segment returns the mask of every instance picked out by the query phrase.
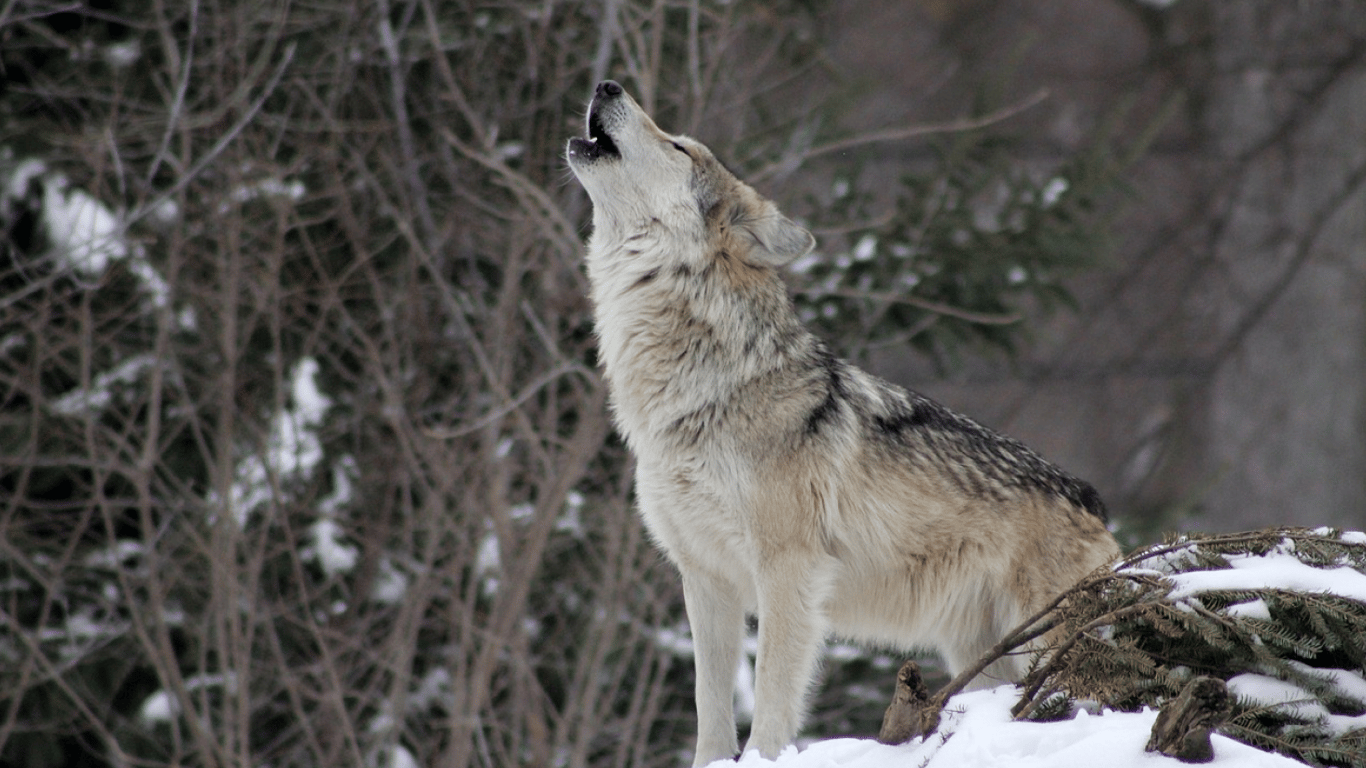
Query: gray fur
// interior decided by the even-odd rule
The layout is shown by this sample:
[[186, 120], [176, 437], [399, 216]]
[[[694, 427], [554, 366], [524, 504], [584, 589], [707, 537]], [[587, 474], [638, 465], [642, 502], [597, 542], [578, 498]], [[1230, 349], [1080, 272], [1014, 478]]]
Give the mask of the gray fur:
[[[723, 167], [704, 146], [687, 137], [665, 134], [616, 83], [602, 83], [589, 110], [589, 137], [569, 141], [567, 160], [595, 204], [587, 260], [601, 354], [616, 423], [636, 455], [639, 509], [653, 537], [679, 569], [695, 646], [699, 765], [737, 754], [732, 695], [746, 612], [759, 616], [755, 714], [749, 745], [771, 759], [798, 734], [823, 640], [830, 633], [898, 648], [935, 648], [954, 671], [962, 669], [1053, 596], [1119, 554], [1097, 492], [1026, 448], [922, 396], [882, 381], [837, 358], [799, 322], [777, 269], [813, 248], [814, 238]], [[1022, 660], [1011, 658], [986, 670], [980, 686], [1020, 675]]]

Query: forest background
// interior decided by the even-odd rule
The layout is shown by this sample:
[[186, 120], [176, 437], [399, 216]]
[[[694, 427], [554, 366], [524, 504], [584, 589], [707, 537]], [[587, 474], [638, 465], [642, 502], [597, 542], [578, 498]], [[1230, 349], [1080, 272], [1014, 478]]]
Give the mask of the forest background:
[[[844, 354], [1021, 439], [1100, 487], [1129, 546], [1176, 528], [1224, 530], [1288, 523], [1361, 527], [1366, 489], [1366, 140], [1366, 9], [1350, 3], [929, 0], [908, 3], [740, 2], [158, 2], [11, 0], [0, 7], [0, 528], [0, 763], [7, 765], [674, 765], [692, 736], [690, 652], [677, 582], [632, 515], [627, 452], [610, 429], [580, 262], [589, 208], [560, 158], [597, 79], [618, 78], [667, 130], [692, 133], [818, 235], [818, 251], [788, 274], [800, 312]], [[811, 734], [874, 734], [899, 658], [835, 646]]]

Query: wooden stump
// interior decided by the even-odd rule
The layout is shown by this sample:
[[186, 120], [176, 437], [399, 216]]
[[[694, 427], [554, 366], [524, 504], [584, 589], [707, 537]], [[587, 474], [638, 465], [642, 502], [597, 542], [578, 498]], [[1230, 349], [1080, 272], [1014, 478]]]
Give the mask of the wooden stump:
[[1189, 763], [1202, 763], [1213, 761], [1211, 732], [1226, 720], [1232, 709], [1232, 699], [1223, 680], [1202, 675], [1191, 680], [1177, 697], [1163, 704], [1155, 721], [1146, 748], [1148, 752], [1156, 751]]
[[915, 737], [930, 734], [938, 727], [940, 705], [931, 700], [916, 663], [908, 660], [898, 671], [893, 699], [886, 711], [878, 737], [879, 742], [892, 745], [904, 743]]

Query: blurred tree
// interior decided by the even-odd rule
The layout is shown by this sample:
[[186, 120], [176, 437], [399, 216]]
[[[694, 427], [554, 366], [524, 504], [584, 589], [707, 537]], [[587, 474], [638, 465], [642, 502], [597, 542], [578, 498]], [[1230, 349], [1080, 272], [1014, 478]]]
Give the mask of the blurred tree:
[[[761, 183], [776, 168], [791, 176], [824, 148], [857, 148], [880, 136], [827, 135], [820, 105], [793, 104], [771, 89], [821, 61], [813, 4], [735, 2], [559, 4], [500, 2], [143, 3], [114, 0], [83, 5], [27, 0], [0, 9], [0, 169], [3, 230], [0, 301], [0, 761], [7, 765], [671, 765], [692, 740], [688, 651], [677, 579], [661, 562], [630, 511], [629, 458], [608, 425], [579, 256], [587, 200], [564, 179], [561, 151], [595, 79], [616, 76], [667, 126], [693, 131]], [[907, 176], [893, 211], [868, 222], [865, 191], [841, 180], [835, 204], [808, 219], [827, 245], [793, 274], [797, 300], [812, 322], [852, 354], [874, 341], [905, 341], [945, 363], [983, 348], [1012, 349], [1035, 309], [1069, 303], [1064, 279], [1103, 245], [1103, 203], [1125, 157], [1102, 134], [1090, 152], [1043, 175], [1022, 170], [996, 123], [1022, 106], [986, 102], [978, 116], [938, 129], [936, 162]], [[881, 705], [850, 722], [838, 711], [812, 725], [813, 733], [875, 728]], [[866, 658], [835, 674], [846, 701], [864, 701], [858, 675], [884, 666]]]

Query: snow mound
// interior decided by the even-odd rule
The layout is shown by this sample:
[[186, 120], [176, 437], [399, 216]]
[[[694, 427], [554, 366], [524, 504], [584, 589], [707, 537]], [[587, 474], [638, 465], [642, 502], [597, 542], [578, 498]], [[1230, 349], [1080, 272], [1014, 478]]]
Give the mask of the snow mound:
[[[870, 739], [834, 739], [812, 743], [801, 752], [791, 746], [775, 760], [765, 760], [756, 751], [745, 754], [738, 763], [739, 768], [999, 768], [1150, 768], [1184, 766], [1179, 760], [1143, 750], [1157, 713], [1151, 710], [1135, 713], [1108, 711], [1094, 716], [1082, 710], [1073, 719], [1057, 722], [1013, 721], [1009, 712], [1019, 695], [1013, 685], [990, 690], [961, 694], [948, 701], [939, 731], [925, 739], [917, 738], [904, 745], [887, 746]], [[1303, 764], [1284, 756], [1263, 751], [1221, 735], [1213, 735], [1214, 761], [1204, 765], [1228, 768], [1302, 768]], [[738, 764], [719, 760], [711, 768], [724, 768]]]

